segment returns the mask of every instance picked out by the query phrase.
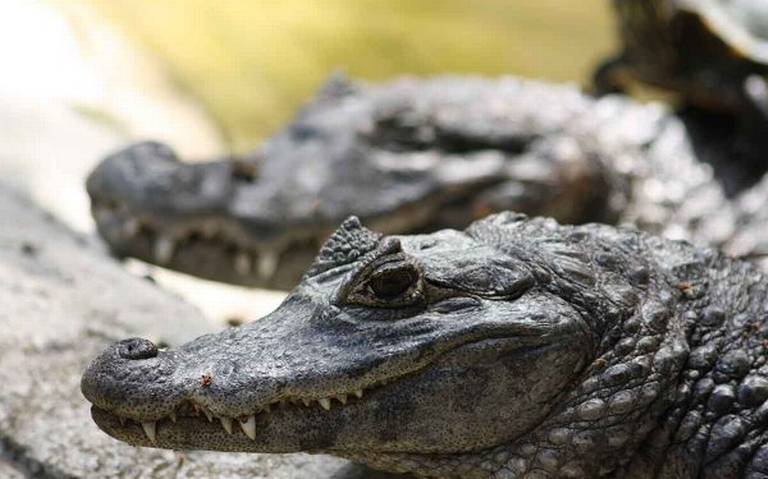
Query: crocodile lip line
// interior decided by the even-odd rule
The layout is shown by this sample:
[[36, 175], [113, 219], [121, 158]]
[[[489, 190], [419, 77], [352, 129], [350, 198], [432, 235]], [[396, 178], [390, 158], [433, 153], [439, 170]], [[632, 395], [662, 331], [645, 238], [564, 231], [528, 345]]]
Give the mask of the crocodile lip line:
[[146, 244], [146, 255], [159, 265], [166, 265], [171, 263], [180, 245], [196, 245], [218, 250], [221, 257], [230, 257], [235, 271], [242, 276], [249, 276], [255, 273], [259, 278], [268, 279], [273, 276], [277, 268], [281, 252], [266, 245], [259, 246], [245, 244], [236, 238], [243, 238], [244, 234], [229, 230], [239, 229], [223, 223], [219, 220], [199, 218], [173, 232], [167, 232], [158, 219], [128, 217], [114, 213], [120, 207], [110, 208], [95, 201], [92, 209], [94, 216], [98, 219], [97, 224], [118, 223], [116, 231], [105, 233], [117, 245]]
[[[208, 423], [218, 422], [228, 434], [243, 434], [252, 440], [256, 440], [256, 428], [257, 418], [268, 418], [273, 412], [278, 411], [302, 408], [329, 411], [334, 408], [343, 407], [364, 400], [364, 396], [392, 381], [385, 381], [374, 383], [370, 386], [330, 396], [317, 398], [301, 397], [290, 397], [273, 401], [257, 409], [251, 414], [245, 414], [237, 417], [219, 416], [213, 414], [209, 409], [190, 400], [184, 400], [165, 418], [149, 421], [134, 420], [114, 413], [96, 406], [91, 406], [95, 414], [107, 415], [118, 419], [122, 428], [131, 422], [135, 422], [141, 425], [144, 433], [153, 444], [157, 444], [157, 435], [158, 427], [172, 427], [181, 418], [190, 418], [198, 420], [206, 419]], [[239, 424], [239, 430], [232, 425]]]
[[[147, 421], [123, 416], [95, 405], [92, 406], [92, 414], [98, 424], [98, 415], [110, 417], [113, 421], [118, 420], [121, 428], [130, 427], [131, 422], [140, 424], [144, 433], [152, 444], [157, 445], [158, 427], [173, 427], [181, 419], [190, 419], [197, 422], [198, 427], [202, 425], [199, 421], [220, 425], [226, 433], [230, 435], [242, 433], [251, 440], [256, 441], [257, 423], [267, 422], [273, 413], [307, 410], [326, 412], [351, 406], [366, 400], [391, 384], [425, 372], [447, 355], [462, 347], [483, 342], [485, 340], [475, 340], [458, 344], [433, 356], [427, 361], [399, 375], [372, 381], [366, 386], [324, 396], [292, 395], [280, 397], [260, 406], [254, 407], [252, 414], [241, 414], [234, 417], [214, 414], [209, 408], [196, 402], [192, 399], [184, 399], [165, 417]], [[532, 341], [525, 340], [514, 348], [525, 352], [543, 345], [539, 340]], [[234, 426], [235, 422], [239, 425], [239, 429]]]

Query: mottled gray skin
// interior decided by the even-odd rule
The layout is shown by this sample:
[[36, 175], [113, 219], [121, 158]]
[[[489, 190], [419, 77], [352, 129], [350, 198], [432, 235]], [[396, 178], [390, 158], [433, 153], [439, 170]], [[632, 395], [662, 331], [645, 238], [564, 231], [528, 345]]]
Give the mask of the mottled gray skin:
[[[92, 174], [87, 182], [99, 231], [116, 254], [135, 257], [207, 278], [246, 285], [284, 289], [293, 288], [328, 235], [347, 216], [355, 214], [381, 232], [401, 234], [428, 232], [443, 228], [463, 228], [477, 218], [496, 211], [511, 210], [554, 217], [562, 222], [631, 222], [650, 232], [729, 249], [734, 235], [744, 224], [760, 230], [766, 223], [740, 207], [739, 199], [762, 174], [767, 166], [757, 148], [738, 149], [731, 126], [705, 118], [673, 116], [658, 105], [642, 105], [622, 97], [589, 98], [573, 88], [511, 78], [492, 80], [467, 77], [404, 79], [381, 86], [363, 86], [336, 77], [293, 122], [254, 153], [244, 158], [198, 164], [183, 164], [167, 146], [143, 142], [108, 157]], [[763, 248], [754, 239], [741, 243], [736, 254], [750, 254]], [[768, 186], [751, 194], [768, 198]]]
[[[514, 80], [492, 81], [448, 77], [431, 81], [406, 80], [382, 87], [363, 87], [339, 77], [332, 79], [296, 120], [255, 152], [239, 159], [197, 164], [183, 164], [167, 146], [151, 142], [137, 144], [106, 158], [86, 182], [99, 231], [117, 255], [130, 256], [216, 280], [269, 288], [292, 289], [307, 268], [323, 242], [345, 217], [354, 214], [379, 230], [390, 233], [424, 232], [446, 227], [464, 227], [474, 219], [505, 208], [556, 216], [566, 221], [604, 220], [604, 193], [613, 191], [596, 162], [586, 151], [576, 151], [577, 159], [549, 155], [537, 140], [561, 129], [591, 101], [571, 88], [546, 86]], [[549, 100], [558, 105], [544, 113], [539, 105]]]
[[625, 91], [633, 80], [679, 94], [688, 103], [704, 109], [753, 116], [753, 120], [765, 122], [768, 118], [768, 84], [765, 79], [768, 72], [768, 4], [763, 0], [613, 0], [618, 23], [622, 50], [617, 56], [605, 62], [595, 73], [596, 90], [601, 93]]
[[[711, 249], [700, 249], [630, 229], [600, 225], [560, 226], [554, 220], [504, 213], [473, 223], [464, 231], [446, 230], [427, 235], [385, 236], [371, 233], [352, 217], [329, 239], [303, 280], [273, 314], [245, 326], [202, 337], [176, 349], [161, 351], [144, 339], [129, 339], [115, 344], [94, 360], [82, 378], [82, 391], [91, 402], [94, 421], [109, 435], [132, 444], [165, 448], [265, 452], [309, 451], [336, 454], [385, 470], [440, 478], [764, 478], [768, 473], [768, 367], [765, 363], [768, 309], [768, 280], [750, 264], [729, 259]], [[156, 432], [151, 441], [138, 423]], [[234, 417], [231, 434], [223, 428]]]

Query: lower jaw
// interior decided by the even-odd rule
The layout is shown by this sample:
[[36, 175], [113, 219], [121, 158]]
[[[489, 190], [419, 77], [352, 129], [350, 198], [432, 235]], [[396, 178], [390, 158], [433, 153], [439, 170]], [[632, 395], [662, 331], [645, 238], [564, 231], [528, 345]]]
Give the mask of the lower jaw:
[[[178, 450], [208, 450], [220, 452], [273, 454], [290, 453], [328, 454], [367, 464], [373, 467], [399, 472], [408, 472], [396, 465], [404, 458], [429, 460], [438, 458], [441, 454], [413, 452], [388, 452], [338, 448], [333, 443], [314, 440], [312, 445], [307, 444], [309, 438], [301, 437], [303, 434], [295, 436], [292, 441], [285, 439], [289, 434], [281, 434], [280, 444], [261, 441], [258, 436], [255, 441], [247, 437], [234, 423], [232, 434], [225, 433], [216, 421], [210, 423], [195, 417], [179, 417], [175, 423], [158, 422], [155, 441], [149, 440], [140, 424], [129, 420], [123, 421], [117, 416], [92, 406], [91, 414], [98, 427], [113, 438], [134, 446]], [[270, 433], [270, 438], [275, 439], [274, 433]]]
[[[418, 472], [419, 467], [431, 468], [430, 462], [438, 459], [435, 455], [415, 453], [394, 453], [358, 450], [337, 449], [332, 446], [321, 446], [307, 447], [299, 442], [292, 445], [269, 446], [252, 440], [234, 426], [232, 435], [223, 436], [220, 425], [203, 423], [197, 418], [178, 417], [176, 424], [180, 428], [169, 428], [159, 423], [155, 442], [149, 441], [139, 423], [127, 421], [122, 425], [119, 417], [97, 408], [92, 407], [92, 416], [99, 428], [114, 438], [134, 446], [181, 450], [212, 450], [221, 452], [270, 454], [275, 453], [293, 453], [302, 452], [312, 454], [328, 454], [367, 465], [375, 469], [396, 473]], [[200, 442], [200, 438], [206, 438], [207, 443], [204, 447]], [[185, 428], [185, 421], [190, 426]], [[184, 428], [184, 433], [178, 430]]]
[[179, 241], [167, 258], [158, 258], [156, 239], [148, 234], [134, 237], [130, 242], [109, 241], [111, 249], [119, 256], [137, 258], [145, 262], [202, 278], [236, 285], [269, 289], [290, 290], [296, 286], [316, 254], [316, 250], [312, 248], [292, 248], [287, 254], [270, 256], [254, 254], [245, 255], [230, 247], [211, 241]]
[[94, 406], [91, 410], [91, 416], [99, 428], [112, 437], [134, 446], [174, 449], [207, 450], [226, 452], [285, 453], [301, 452], [302, 448], [298, 440], [290, 441], [286, 435], [280, 445], [268, 440], [276, 437], [271, 433], [264, 433], [264, 424], [257, 424], [255, 440], [248, 436], [240, 425], [238, 420], [232, 420], [232, 433], [226, 432], [216, 418], [209, 422], [204, 418], [181, 416], [174, 422], [167, 418], [156, 422], [154, 440], [150, 439], [140, 423], [130, 420], [124, 420], [117, 416]]

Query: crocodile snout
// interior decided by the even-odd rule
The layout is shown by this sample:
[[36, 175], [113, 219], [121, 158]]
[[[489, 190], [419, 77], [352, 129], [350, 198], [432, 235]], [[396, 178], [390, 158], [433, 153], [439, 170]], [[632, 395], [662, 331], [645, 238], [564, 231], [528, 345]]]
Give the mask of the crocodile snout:
[[155, 413], [154, 407], [148, 409], [148, 405], [157, 403], [158, 414], [162, 414], [162, 410], [172, 408], [184, 395], [185, 389], [172, 386], [173, 373], [176, 369], [176, 361], [173, 355], [161, 352], [153, 342], [143, 338], [130, 338], [111, 345], [87, 367], [81, 382], [81, 391], [86, 398], [96, 406], [110, 412], [121, 413], [128, 417]]
[[117, 354], [120, 358], [131, 360], [137, 360], [153, 358], [157, 356], [158, 352], [157, 346], [151, 341], [141, 338], [131, 338], [119, 342], [115, 346]]

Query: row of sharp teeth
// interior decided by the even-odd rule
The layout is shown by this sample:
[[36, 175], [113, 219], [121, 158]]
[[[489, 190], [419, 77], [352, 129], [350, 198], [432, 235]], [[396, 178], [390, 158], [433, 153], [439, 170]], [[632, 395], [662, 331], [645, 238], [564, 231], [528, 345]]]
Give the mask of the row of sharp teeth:
[[[256, 266], [255, 270], [260, 278], [268, 279], [273, 276], [277, 268], [279, 260], [279, 253], [266, 251], [263, 251], [255, 255], [245, 250], [241, 249], [234, 254], [234, 268], [237, 273], [242, 276], [250, 276], [254, 271], [254, 255], [256, 258]], [[176, 249], [177, 242], [172, 237], [160, 235], [155, 240], [153, 246], [153, 256], [157, 263], [161, 265], [168, 264], [172, 259]]]
[[[209, 422], [213, 422], [217, 418], [224, 430], [229, 434], [233, 434], [233, 422], [237, 422], [246, 436], [253, 440], [256, 438], [256, 428], [255, 415], [248, 415], [235, 419], [224, 416], [215, 416], [206, 408], [194, 405], [194, 409], [198, 414], [201, 410]], [[339, 395], [315, 400], [309, 399], [293, 399], [289, 400], [292, 404], [297, 405], [302, 404], [307, 407], [312, 407], [315, 401], [326, 411], [331, 410], [332, 399], [338, 400], [341, 404], [346, 405], [348, 400], [349, 394], [341, 394]], [[156, 443], [157, 429], [157, 421], [145, 421], [140, 423], [145, 434], [152, 443]], [[363, 389], [358, 389], [351, 394], [359, 399], [363, 397]], [[170, 414], [169, 418], [171, 422], [176, 423], [177, 419], [175, 412]], [[268, 405], [259, 413], [271, 413], [271, 406]], [[284, 406], [286, 402], [282, 400], [279, 404]], [[122, 424], [126, 419], [120, 418]]]
[[[273, 276], [278, 266], [280, 253], [273, 251], [260, 251], [257, 255], [242, 248], [238, 248], [233, 261], [234, 270], [241, 276], [249, 276], [255, 271], [260, 278], [268, 279]], [[166, 265], [172, 260], [179, 240], [175, 236], [161, 234], [156, 236], [152, 248], [152, 254], [156, 262], [161, 265]], [[130, 238], [136, 236], [146, 224], [135, 218], [130, 218], [122, 223], [122, 233], [124, 237]], [[203, 224], [199, 230], [190, 231], [179, 237], [186, 238], [196, 234], [203, 238], [211, 239], [221, 234], [221, 230], [212, 224]], [[96, 213], [97, 219], [105, 220], [114, 214], [110, 208], [97, 208]], [[254, 268], [254, 257], [256, 263]]]

